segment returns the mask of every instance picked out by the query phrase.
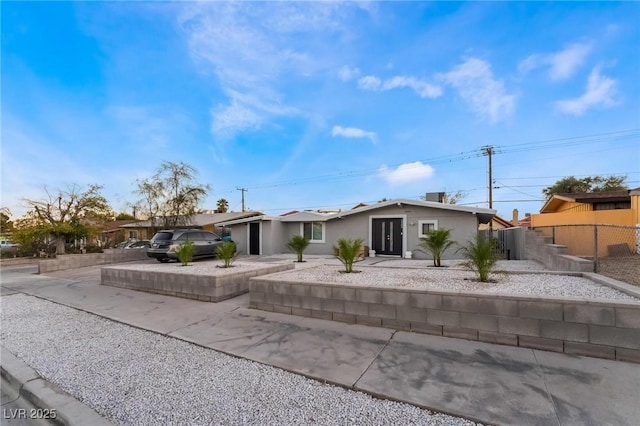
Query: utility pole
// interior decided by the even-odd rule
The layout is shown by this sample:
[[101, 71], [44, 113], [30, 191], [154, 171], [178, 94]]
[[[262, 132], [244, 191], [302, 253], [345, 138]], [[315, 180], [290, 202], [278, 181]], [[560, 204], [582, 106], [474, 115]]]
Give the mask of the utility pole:
[[242, 188], [235, 188], [240, 191], [241, 191], [242, 195], [242, 212], [245, 212], [245, 202], [244, 193], [248, 191], [248, 189]]
[[488, 156], [488, 190], [489, 188], [488, 202], [489, 208], [492, 209], [493, 202], [492, 195], [493, 184], [492, 177], [492, 162], [493, 148], [494, 147], [490, 146], [483, 147], [484, 155]]

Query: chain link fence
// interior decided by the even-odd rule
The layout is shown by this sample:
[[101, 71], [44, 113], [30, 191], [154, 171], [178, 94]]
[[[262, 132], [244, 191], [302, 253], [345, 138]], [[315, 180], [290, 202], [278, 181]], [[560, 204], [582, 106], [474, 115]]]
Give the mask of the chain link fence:
[[595, 272], [621, 281], [640, 286], [640, 226], [596, 225], [559, 225], [544, 227], [536, 227], [535, 231], [540, 231], [544, 236], [551, 237], [553, 244], [563, 245], [568, 248], [568, 254], [593, 260]]

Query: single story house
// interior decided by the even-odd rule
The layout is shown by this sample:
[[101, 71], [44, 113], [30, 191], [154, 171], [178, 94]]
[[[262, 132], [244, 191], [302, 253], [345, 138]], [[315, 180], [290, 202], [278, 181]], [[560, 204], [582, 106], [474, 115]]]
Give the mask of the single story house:
[[[194, 228], [203, 229], [212, 232], [219, 232], [217, 226], [220, 222], [231, 221], [260, 215], [263, 213], [257, 212], [229, 212], [225, 213], [197, 214], [182, 218], [184, 220], [178, 220], [179, 225], [173, 226], [170, 228]], [[150, 240], [158, 229], [165, 229], [162, 218], [154, 220], [146, 220], [123, 225], [120, 227], [125, 230], [129, 238], [134, 238], [142, 240]]]
[[[293, 235], [304, 235], [311, 241], [305, 253], [315, 255], [334, 255], [334, 246], [340, 238], [363, 239], [371, 254], [404, 257], [427, 258], [427, 255], [416, 251], [421, 238], [431, 229], [445, 228], [452, 230], [451, 238], [461, 244], [471, 239], [477, 234], [479, 224], [490, 222], [496, 213], [495, 210], [462, 206], [429, 201], [397, 199], [343, 211], [328, 213], [305, 211], [288, 214], [284, 216], [270, 216], [264, 215], [219, 222], [218, 226], [228, 229], [240, 252], [255, 255], [269, 255], [289, 252], [285, 244]], [[451, 249], [444, 254], [443, 259], [460, 258], [455, 249]]]
[[634, 226], [640, 223], [640, 187], [631, 190], [608, 192], [602, 192], [571, 194], [555, 194], [548, 199], [538, 214], [531, 215], [531, 227], [539, 227], [561, 225], [577, 225], [581, 224], [596, 225], [613, 225]]

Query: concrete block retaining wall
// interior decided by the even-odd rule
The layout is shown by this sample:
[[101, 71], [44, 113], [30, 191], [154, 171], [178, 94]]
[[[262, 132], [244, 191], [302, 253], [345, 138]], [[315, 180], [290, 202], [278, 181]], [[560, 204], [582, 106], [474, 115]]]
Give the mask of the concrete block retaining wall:
[[129, 268], [107, 267], [101, 269], [101, 284], [141, 291], [211, 302], [218, 302], [248, 292], [249, 288], [249, 279], [256, 276], [285, 271], [295, 268], [292, 262], [291, 264], [269, 265], [259, 269], [254, 269], [236, 273], [220, 275], [194, 275], [183, 273], [172, 273]]
[[54, 259], [40, 260], [39, 265], [39, 273], [43, 273], [99, 265], [128, 262], [149, 259], [144, 249], [105, 249], [103, 253], [70, 254], [64, 255], [59, 255]]
[[530, 230], [526, 232], [525, 247], [525, 257], [529, 260], [534, 260], [541, 263], [548, 269], [554, 271], [594, 272], [594, 261], [567, 254], [569, 249], [563, 245], [551, 244], [551, 237], [544, 237], [538, 232]]
[[478, 293], [462, 293], [435, 291], [394, 289], [313, 283], [279, 282], [274, 278], [251, 278], [249, 307], [288, 314], [430, 334], [559, 352], [640, 363], [640, 302], [610, 302], [568, 298], [546, 298], [515, 295], [490, 295]]

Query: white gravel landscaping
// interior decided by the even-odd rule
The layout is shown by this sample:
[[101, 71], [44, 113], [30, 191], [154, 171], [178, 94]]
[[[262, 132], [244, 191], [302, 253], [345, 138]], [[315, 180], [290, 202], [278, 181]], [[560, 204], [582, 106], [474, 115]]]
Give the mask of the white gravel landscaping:
[[262, 269], [270, 265], [268, 263], [246, 262], [234, 262], [231, 267], [227, 268], [220, 267], [224, 264], [220, 261], [216, 262], [194, 262], [190, 263], [186, 266], [182, 266], [179, 262], [175, 263], [153, 264], [119, 264], [113, 268], [117, 269], [136, 270], [192, 275], [221, 276], [251, 271], [252, 270]]
[[25, 295], [2, 296], [0, 340], [4, 346], [43, 375], [117, 425], [309, 425], [474, 425], [469, 421], [420, 409], [411, 405], [376, 399], [366, 394], [328, 385], [271, 367], [225, 355], [218, 352], [114, 322], [70, 308]]
[[547, 274], [519, 274], [513, 273], [494, 274], [491, 278], [498, 282], [481, 283], [476, 281], [474, 272], [451, 268], [416, 268], [412, 269], [396, 267], [386, 268], [378, 266], [355, 265], [354, 270], [358, 273], [346, 274], [341, 267], [332, 265], [323, 265], [310, 268], [298, 269], [277, 274], [278, 281], [295, 282], [313, 282], [372, 287], [385, 287], [432, 290], [481, 292], [497, 294], [517, 294], [547, 296], [575, 297], [579, 298], [636, 301], [640, 299], [607, 286], [596, 283], [587, 278], [563, 275]]

